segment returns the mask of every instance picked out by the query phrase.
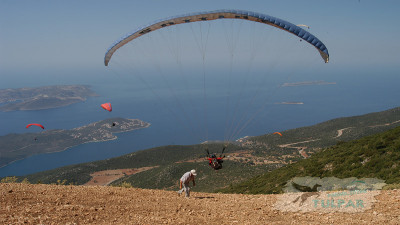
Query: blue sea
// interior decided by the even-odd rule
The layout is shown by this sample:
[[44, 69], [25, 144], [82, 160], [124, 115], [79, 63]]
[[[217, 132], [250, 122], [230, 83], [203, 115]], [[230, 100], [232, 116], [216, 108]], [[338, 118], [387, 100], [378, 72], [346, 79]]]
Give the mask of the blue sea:
[[[8, 82], [1, 82], [0, 88], [12, 88], [62, 84], [87, 84], [100, 96], [89, 97], [86, 101], [59, 108], [45, 110], [29, 111], [0, 112], [1, 123], [0, 135], [41, 131], [32, 129], [28, 131], [24, 126], [29, 123], [41, 123], [48, 129], [70, 129], [111, 117], [135, 118], [151, 123], [149, 128], [116, 134], [118, 138], [112, 141], [82, 144], [61, 152], [36, 155], [12, 163], [0, 169], [0, 177], [24, 175], [68, 165], [94, 161], [115, 157], [137, 151], [164, 145], [185, 145], [196, 144], [209, 140], [226, 140], [228, 135], [230, 141], [245, 136], [253, 136], [300, 127], [312, 125], [335, 118], [358, 115], [385, 110], [399, 106], [400, 93], [398, 86], [400, 79], [395, 69], [386, 68], [380, 69], [343, 69], [321, 74], [321, 70], [275, 80], [261, 89], [252, 84], [243, 87], [243, 81], [231, 83], [228, 91], [216, 85], [216, 81], [208, 82], [206, 94], [201, 87], [188, 85], [190, 91], [168, 88], [164, 81], [158, 80], [152, 88], [148, 88], [131, 79], [117, 77], [107, 72], [100, 72], [95, 75], [91, 72], [84, 76], [78, 72], [58, 72], [57, 77], [47, 74], [36, 80], [29, 79], [25, 73], [26, 80], [8, 76]], [[283, 87], [277, 85], [286, 82], [303, 82], [305, 81], [316, 81], [335, 82], [336, 84]], [[111, 102], [113, 106], [113, 112], [108, 112], [100, 108], [100, 103]], [[302, 102], [305, 104], [276, 104], [282, 102]], [[232, 118], [233, 122], [243, 121], [242, 125], [234, 124], [225, 118]], [[75, 75], [63, 76], [62, 73]], [[257, 93], [256, 97], [248, 93]], [[229, 90], [241, 90], [235, 92]]]

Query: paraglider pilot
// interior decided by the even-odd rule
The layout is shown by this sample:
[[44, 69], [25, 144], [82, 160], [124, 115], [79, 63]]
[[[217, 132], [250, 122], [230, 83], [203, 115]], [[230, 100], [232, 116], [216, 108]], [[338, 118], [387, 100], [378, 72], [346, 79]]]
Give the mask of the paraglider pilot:
[[206, 150], [207, 154], [207, 158], [209, 162], [209, 165], [215, 170], [223, 169], [222, 168], [223, 158], [226, 157], [222, 155], [226, 148], [226, 146], [224, 146], [221, 154], [218, 158], [216, 155], [216, 153], [212, 154], [209, 153], [208, 149]]

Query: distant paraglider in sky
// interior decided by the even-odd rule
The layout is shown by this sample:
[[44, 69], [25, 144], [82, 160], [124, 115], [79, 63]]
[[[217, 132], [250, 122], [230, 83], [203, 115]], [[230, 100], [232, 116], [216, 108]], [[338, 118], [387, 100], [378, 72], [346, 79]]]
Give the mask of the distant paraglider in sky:
[[31, 126], [37, 126], [43, 129], [45, 129], [43, 125], [36, 123], [31, 123], [33, 124], [29, 124], [25, 127], [28, 128]]
[[[32, 126], [36, 126], [39, 127], [43, 129], [45, 129], [43, 125], [36, 123], [33, 123], [29, 124], [25, 127], [28, 128]], [[36, 141], [39, 139], [36, 137], [33, 139]]]
[[[101, 107], [106, 110], [110, 112], [112, 111], [112, 107], [111, 103], [103, 103], [105, 104], [101, 104]], [[114, 121], [112, 124], [112, 127], [116, 126], [116, 124]]]
[[101, 107], [106, 110], [110, 112], [112, 111], [112, 108], [111, 103], [103, 103], [105, 104], [101, 104]]
[[279, 132], [275, 132], [272, 134], [277, 134], [281, 136], [283, 135]]

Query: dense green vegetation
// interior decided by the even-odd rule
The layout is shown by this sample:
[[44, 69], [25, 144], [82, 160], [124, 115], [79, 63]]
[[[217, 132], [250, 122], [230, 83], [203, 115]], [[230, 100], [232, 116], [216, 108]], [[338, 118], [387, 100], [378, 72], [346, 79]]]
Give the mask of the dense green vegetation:
[[266, 166], [255, 166], [248, 163], [244, 163], [232, 161], [228, 161], [224, 162], [224, 166], [222, 170], [215, 171], [210, 168], [206, 160], [200, 162], [192, 163], [188, 162], [182, 163], [173, 163], [168, 165], [125, 177], [111, 184], [119, 186], [122, 183], [126, 182], [131, 184], [136, 187], [155, 189], [177, 190], [179, 180], [184, 173], [189, 171], [192, 169], [196, 169], [198, 174], [195, 190], [203, 192], [213, 192], [216, 187], [224, 187], [228, 185], [232, 182], [238, 182], [246, 180], [250, 178], [249, 176], [260, 174], [266, 171]]
[[258, 194], [281, 193], [286, 182], [294, 177], [300, 177], [309, 176], [322, 178], [327, 177], [348, 178], [346, 177], [369, 178], [376, 178], [383, 179], [388, 184], [393, 184], [400, 183], [400, 126], [391, 130], [356, 140], [347, 142], [341, 142], [334, 146], [325, 149], [304, 160], [255, 177], [239, 184], [220, 190], [220, 192], [227, 193], [241, 193]]
[[[199, 171], [198, 182], [196, 190], [207, 191], [213, 191], [217, 187], [223, 187], [233, 181], [239, 182], [247, 179], [254, 175], [263, 173], [276, 168], [276, 165], [270, 165], [254, 166], [251, 161], [239, 162], [226, 160], [224, 164], [224, 169], [217, 172], [213, 171], [208, 165], [205, 155], [205, 145], [175, 146], [164, 146], [136, 152], [115, 158], [88, 163], [68, 166], [33, 174], [18, 178], [21, 180], [26, 178], [32, 183], [56, 183], [60, 180], [67, 180], [68, 185], [69, 183], [80, 185], [89, 181], [93, 172], [106, 170], [130, 168], [138, 168], [152, 166], [159, 166], [153, 169], [129, 176], [127, 176], [113, 183], [112, 185], [120, 185], [125, 182], [131, 183], [134, 187], [149, 188], [153, 188], [176, 189], [178, 180], [184, 173], [194, 168]], [[220, 152], [222, 148], [222, 144], [208, 144], [209, 152]], [[242, 149], [238, 146], [230, 145], [228, 148], [230, 154]], [[196, 160], [199, 162], [186, 162], [176, 163], [185, 160]]]
[[[26, 176], [30, 182], [35, 183], [40, 181], [42, 183], [53, 183], [59, 180], [67, 180], [76, 184], [83, 184], [90, 180], [90, 174], [97, 171], [117, 169], [134, 168], [138, 168], [150, 166], [158, 166], [163, 167], [181, 160], [204, 158], [204, 146], [200, 145], [186, 146], [174, 146], [164, 146], [136, 152], [119, 157], [93, 162], [63, 167]], [[222, 149], [221, 145], [211, 145], [210, 150]]]
[[[263, 144], [268, 145], [270, 151], [270, 149], [282, 144], [309, 141], [304, 143], [298, 144], [293, 146], [305, 146], [307, 152], [331, 146], [339, 142], [354, 140], [370, 135], [385, 131], [400, 125], [400, 107], [380, 112], [371, 113], [359, 116], [347, 117], [339, 118], [331, 120], [311, 126], [293, 129], [280, 132], [283, 134], [283, 138], [275, 134], [268, 134], [249, 138], [254, 143]], [[342, 130], [342, 135], [338, 136], [339, 130]]]

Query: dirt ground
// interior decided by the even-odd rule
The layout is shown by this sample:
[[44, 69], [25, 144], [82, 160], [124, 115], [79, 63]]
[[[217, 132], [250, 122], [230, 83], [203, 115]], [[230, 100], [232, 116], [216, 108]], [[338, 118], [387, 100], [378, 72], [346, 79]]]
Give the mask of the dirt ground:
[[112, 182], [122, 177], [142, 172], [156, 167], [141, 167], [143, 168], [133, 169], [124, 169], [108, 170], [100, 171], [90, 174], [92, 178], [92, 179], [83, 185], [87, 186], [106, 186], [110, 184]]
[[371, 209], [356, 213], [336, 212], [325, 213], [317, 211], [304, 213], [300, 212], [286, 212], [275, 209], [274, 205], [280, 195], [252, 195], [230, 194], [214, 194], [193, 192], [189, 199], [182, 196], [173, 191], [153, 190], [100, 186], [74, 186], [35, 184], [0, 184], [0, 224], [400, 224], [400, 190], [382, 191], [375, 197], [376, 201]]

